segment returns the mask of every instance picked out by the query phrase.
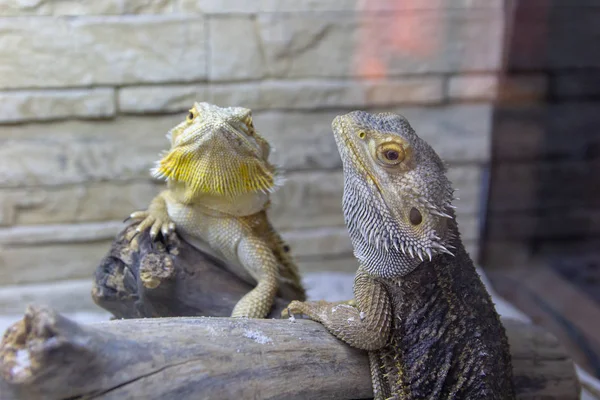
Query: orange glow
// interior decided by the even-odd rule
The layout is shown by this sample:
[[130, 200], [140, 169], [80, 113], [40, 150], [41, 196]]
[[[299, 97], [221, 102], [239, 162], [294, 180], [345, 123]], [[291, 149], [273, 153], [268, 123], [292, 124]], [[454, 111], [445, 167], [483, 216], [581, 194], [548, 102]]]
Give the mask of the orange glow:
[[[441, 17], [440, 8], [422, 9], [422, 0], [369, 0], [358, 6], [357, 12], [359, 20], [358, 33], [355, 56], [355, 73], [360, 76], [371, 77], [386, 77], [391, 63], [401, 63], [404, 56], [408, 59], [422, 58], [426, 60], [431, 57], [435, 57], [440, 45], [438, 41], [440, 34], [439, 30], [443, 28]], [[373, 10], [381, 11], [373, 14]]]

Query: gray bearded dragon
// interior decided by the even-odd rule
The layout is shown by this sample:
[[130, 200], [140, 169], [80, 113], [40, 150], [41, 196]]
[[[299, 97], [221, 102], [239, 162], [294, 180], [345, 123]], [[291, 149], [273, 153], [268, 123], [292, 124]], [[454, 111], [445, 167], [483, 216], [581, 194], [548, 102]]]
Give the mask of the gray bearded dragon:
[[344, 178], [343, 212], [356, 257], [360, 264], [354, 283], [355, 305], [292, 301], [288, 307], [287, 313], [303, 314], [323, 324], [331, 333], [351, 346], [368, 351], [375, 399], [514, 399], [511, 362], [506, 334], [490, 298], [462, 244], [452, 205], [453, 190], [445, 174], [446, 168], [432, 148], [417, 136], [405, 118], [390, 113], [374, 114], [357, 111], [336, 118], [333, 122], [333, 131], [343, 164]]

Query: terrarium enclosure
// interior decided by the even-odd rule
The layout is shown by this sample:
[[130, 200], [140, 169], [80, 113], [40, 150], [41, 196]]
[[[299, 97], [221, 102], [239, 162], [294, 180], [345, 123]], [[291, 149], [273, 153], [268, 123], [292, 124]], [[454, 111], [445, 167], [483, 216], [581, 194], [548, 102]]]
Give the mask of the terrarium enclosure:
[[466, 249], [485, 275], [501, 315], [528, 319], [557, 337], [588, 383], [584, 395], [600, 399], [600, 386], [591, 377], [600, 378], [600, 179], [600, 49], [600, 2], [591, 0], [0, 0], [0, 332], [22, 317], [28, 303], [47, 305], [80, 324], [109, 320], [112, 314], [94, 304], [91, 294], [95, 272], [132, 211], [144, 209], [165, 184], [149, 175], [159, 153], [170, 146], [165, 134], [183, 119], [195, 101], [251, 108], [256, 129], [275, 147], [271, 159], [285, 171], [286, 181], [273, 195], [268, 217], [287, 242], [304, 278], [310, 298], [340, 300], [352, 297], [352, 279], [357, 267], [341, 209], [343, 185], [341, 162], [330, 127], [335, 116], [356, 110], [400, 112], [448, 164], [448, 176], [457, 190], [457, 220]]

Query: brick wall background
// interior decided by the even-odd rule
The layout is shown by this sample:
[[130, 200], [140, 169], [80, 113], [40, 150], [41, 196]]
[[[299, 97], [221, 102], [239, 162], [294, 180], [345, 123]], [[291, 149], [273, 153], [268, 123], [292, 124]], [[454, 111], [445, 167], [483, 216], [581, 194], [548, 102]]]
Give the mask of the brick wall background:
[[278, 149], [272, 157], [287, 170], [287, 184], [273, 197], [272, 220], [288, 241], [303, 271], [354, 271], [356, 267], [341, 213], [342, 177], [341, 164], [329, 126], [334, 116], [357, 108], [378, 111], [391, 110], [405, 114], [419, 134], [451, 165], [449, 176], [459, 190], [458, 218], [464, 240], [471, 254], [477, 257], [483, 181], [489, 166], [494, 101], [536, 97], [545, 84], [538, 76], [512, 76], [504, 80], [500, 92], [498, 73], [502, 68], [504, 21], [503, 1], [439, 0], [255, 0], [6, 0], [0, 1], [0, 282], [0, 304], [9, 309], [16, 292], [24, 300], [38, 295], [56, 302], [62, 292], [69, 291], [74, 308], [88, 304], [90, 277], [127, 214], [145, 207], [162, 185], [150, 179], [148, 171], [160, 151], [168, 147], [165, 132], [181, 120], [194, 100], [253, 108], [256, 128]]

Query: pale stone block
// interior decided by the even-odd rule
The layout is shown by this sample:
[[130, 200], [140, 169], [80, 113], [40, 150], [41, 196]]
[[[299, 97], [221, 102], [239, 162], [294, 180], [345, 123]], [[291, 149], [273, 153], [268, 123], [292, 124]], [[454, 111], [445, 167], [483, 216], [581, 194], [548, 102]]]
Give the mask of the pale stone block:
[[61, 313], [66, 313], [88, 311], [100, 312], [104, 311], [93, 302], [91, 295], [93, 279], [84, 279], [82, 280], [71, 280], [58, 282], [8, 286], [0, 287], [0, 308], [3, 314], [16, 313], [23, 313], [26, 308], [29, 304], [43, 304], [51, 307]]
[[15, 206], [10, 199], [0, 196], [0, 226], [5, 226], [12, 225], [16, 218], [16, 213]]
[[[269, 81], [262, 80], [253, 82], [238, 82], [230, 84], [226, 83], [213, 83], [209, 84], [209, 98], [211, 103], [221, 106], [235, 106], [249, 108], [255, 112], [269, 108], [265, 98], [269, 90], [265, 88], [269, 85]], [[282, 94], [282, 99], [285, 97]]]
[[302, 275], [313, 272], [340, 272], [353, 273], [355, 274], [359, 266], [358, 260], [351, 254], [341, 255], [337, 257], [314, 257], [296, 260], [301, 273]]
[[304, 257], [351, 254], [353, 250], [347, 230], [345, 226], [339, 227], [325, 227], [318, 229], [307, 229], [282, 232], [282, 236], [290, 246], [292, 256], [301, 258]]
[[183, 112], [190, 109], [195, 102], [211, 102], [209, 90], [207, 86], [191, 84], [187, 85], [144, 86], [139, 86], [125, 87], [118, 90], [118, 99], [119, 111], [126, 113], [169, 112], [174, 112], [178, 111]]
[[109, 180], [125, 180], [135, 178], [150, 178], [149, 170], [158, 157], [160, 151], [168, 148], [169, 143], [165, 136], [168, 130], [184, 119], [184, 115], [134, 118], [121, 118], [109, 121], [68, 121], [50, 124], [34, 124], [7, 126], [0, 126], [0, 136], [6, 140], [0, 148], [0, 187], [10, 187], [42, 185], [59, 185]]
[[285, 109], [317, 109], [337, 107], [344, 107], [364, 104], [364, 94], [358, 82], [347, 81], [317, 80], [296, 80], [292, 81], [278, 80], [265, 80], [267, 81], [232, 84], [211, 84], [211, 100], [217, 104], [230, 104], [248, 107], [256, 111], [262, 110]]
[[0, 16], [21, 16], [40, 15], [66, 16], [89, 15], [112, 14], [132, 14], [155, 13], [166, 13], [174, 11], [174, 0], [104, 0], [100, 1], [96, 0], [3, 0], [0, 6]]
[[343, 187], [343, 178], [341, 170], [334, 171], [317, 171], [288, 173], [284, 186], [272, 195], [272, 203], [268, 215], [277, 229], [286, 230], [315, 227], [342, 226], [344, 223], [341, 206]]
[[[347, 80], [343, 81], [333, 80], [302, 80], [298, 81], [266, 81], [260, 85], [260, 92], [261, 108], [266, 109], [275, 109], [279, 108], [288, 109], [316, 109], [357, 106], [364, 106], [366, 102], [365, 93], [362, 82]], [[232, 89], [229, 85], [225, 90], [232, 93]]]
[[113, 88], [97, 88], [95, 89], [52, 90], [0, 92], [0, 122], [16, 122], [36, 120], [44, 120], [61, 119], [69, 117], [95, 118], [104, 117], [111, 117], [115, 115], [115, 94]]
[[210, 50], [209, 79], [213, 81], [230, 80], [257, 79], [262, 78], [265, 73], [265, 61], [258, 34], [258, 29], [254, 18], [233, 16], [224, 18], [215, 17], [209, 18], [208, 22], [210, 43]]
[[[392, 12], [388, 13], [346, 14], [331, 13], [315, 14], [284, 14], [268, 13], [259, 15], [258, 22], [270, 75], [276, 77], [340, 77], [344, 76], [381, 77], [419, 73], [439, 73], [498, 70], [501, 65], [503, 22], [503, 13], [488, 9], [458, 10], [453, 9], [442, 12], [432, 10], [415, 13]], [[230, 46], [233, 58], [235, 49]]]
[[118, 232], [126, 226], [122, 221], [108, 221], [107, 222], [61, 225], [18, 226], [0, 229], [0, 245], [8, 246], [11, 245], [23, 245], [82, 242], [95, 241], [115, 238]]
[[100, 261], [107, 254], [112, 240], [92, 242], [65, 243], [42, 245], [0, 247], [0, 285], [8, 285], [37, 282], [52, 281], [81, 278], [92, 279], [93, 274]]
[[399, 105], [432, 104], [439, 103], [443, 100], [444, 94], [444, 88], [442, 79], [438, 77], [429, 77], [427, 78], [386, 79], [374, 81], [366, 81], [363, 85], [365, 92], [365, 102], [364, 106], [380, 106]]
[[451, 100], [495, 100], [497, 96], [498, 90], [499, 77], [496, 75], [457, 75], [449, 78], [448, 87], [448, 98]]
[[268, 112], [255, 113], [254, 122], [257, 129], [276, 148], [271, 157], [274, 163], [281, 165], [287, 170], [324, 168], [331, 169], [341, 167], [341, 160], [331, 132], [331, 123], [338, 113], [329, 112], [321, 113], [310, 113], [292, 112], [286, 113], [270, 111]]
[[164, 185], [153, 182], [125, 182], [113, 181], [111, 182], [101, 182], [84, 185], [65, 186], [19, 189], [4, 189], [0, 191], [0, 198], [7, 199], [10, 207], [6, 215], [11, 215], [10, 224], [27, 225], [70, 223], [97, 221], [124, 220], [132, 211], [146, 209], [153, 198]]
[[180, 16], [128, 16], [123, 17], [63, 18], [8, 18], [0, 20], [0, 88], [26, 88], [113, 84], [130, 84], [147, 82], [192, 81], [207, 78], [204, 29], [205, 21], [200, 17], [189, 18]]
[[[289, 81], [268, 81], [261, 84], [259, 89], [262, 101], [261, 108], [270, 109], [282, 108], [287, 109], [313, 109], [351, 107], [371, 107], [416, 104], [431, 104], [441, 102], [443, 98], [443, 81], [440, 77], [408, 78], [397, 79], [357, 80], [311, 80]], [[225, 90], [233, 92], [234, 88], [229, 85]]]
[[[353, 70], [353, 59], [356, 49], [358, 22], [352, 13], [339, 15], [335, 14], [260, 14], [257, 19], [267, 66], [270, 76], [281, 78], [320, 77], [344, 77], [360, 75]], [[231, 56], [234, 56], [235, 49], [231, 48]]]
[[205, 101], [222, 106], [239, 106], [249, 108], [254, 111], [279, 109], [292, 110], [319, 110], [325, 108], [341, 108], [346, 107], [367, 108], [365, 107], [441, 103], [444, 97], [442, 77], [430, 77], [422, 78], [406, 77], [408, 78], [369, 80], [314, 80], [309, 79], [289, 81], [281, 80], [268, 80], [251, 82], [227, 83], [214, 83], [206, 85], [179, 85], [126, 87], [119, 90], [119, 110], [128, 113], [163, 112], [184, 111], [190, 108], [194, 101]]
[[[302, 280], [304, 286], [307, 292], [307, 296], [309, 300], [341, 301], [354, 298], [353, 290], [354, 280], [356, 270], [352, 271], [350, 270], [342, 272], [334, 272], [325, 270], [319, 271], [315, 272], [303, 273]], [[358, 263], [346, 257], [342, 262], [347, 262], [350, 267]]]

